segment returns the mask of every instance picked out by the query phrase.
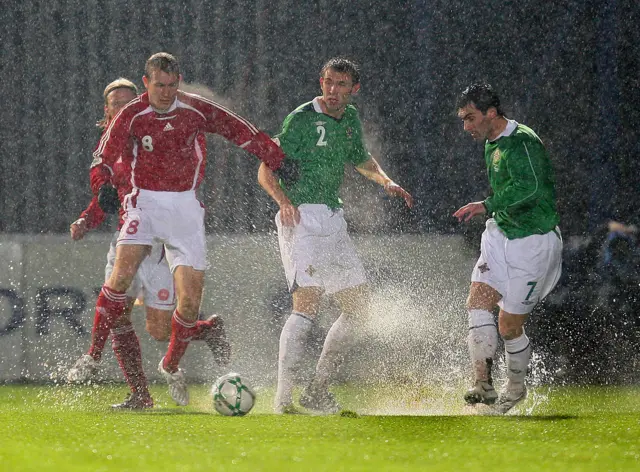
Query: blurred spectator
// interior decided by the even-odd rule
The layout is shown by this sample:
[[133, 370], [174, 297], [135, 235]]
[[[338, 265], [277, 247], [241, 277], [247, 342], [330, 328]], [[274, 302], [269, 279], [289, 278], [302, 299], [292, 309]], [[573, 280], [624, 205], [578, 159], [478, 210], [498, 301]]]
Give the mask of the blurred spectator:
[[550, 356], [545, 357], [561, 359], [557, 365], [547, 367], [555, 371], [557, 379], [571, 382], [604, 384], [615, 383], [631, 383], [639, 380], [637, 365], [640, 359], [637, 354], [640, 350], [640, 247], [638, 243], [638, 227], [611, 220], [598, 228], [592, 235], [565, 245], [563, 275], [555, 290], [545, 301], [541, 309], [548, 310], [553, 315], [535, 318], [532, 335]]

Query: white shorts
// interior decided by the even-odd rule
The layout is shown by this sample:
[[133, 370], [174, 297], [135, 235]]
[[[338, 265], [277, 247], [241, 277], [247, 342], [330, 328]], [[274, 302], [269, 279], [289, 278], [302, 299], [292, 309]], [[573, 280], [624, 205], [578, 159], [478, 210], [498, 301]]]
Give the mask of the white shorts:
[[323, 204], [303, 204], [298, 207], [301, 222], [293, 227], [283, 227], [280, 221], [280, 212], [275, 219], [278, 230], [278, 236], [281, 256], [290, 292], [297, 287], [321, 287], [327, 295], [366, 283], [365, 271], [347, 232], [347, 226], [342, 209], [332, 210]]
[[482, 235], [481, 246], [481, 254], [472, 273], [471, 282], [482, 282], [492, 287], [503, 296], [498, 305], [505, 311], [512, 314], [529, 314], [536, 304], [546, 296], [555, 287], [561, 273], [562, 249], [563, 245], [559, 228], [544, 234], [509, 240], [498, 227], [493, 218], [486, 221], [486, 228]]
[[[145, 306], [162, 310], [169, 310], [173, 311], [176, 303], [173, 278], [164, 254], [164, 249], [162, 244], [154, 244], [149, 255], [143, 260], [129, 288], [126, 293], [128, 297], [142, 299], [144, 302]], [[112, 238], [109, 251], [107, 257], [107, 264], [105, 268], [105, 281], [108, 280], [113, 270], [116, 254], [116, 244], [119, 234], [117, 231]]]
[[124, 222], [116, 245], [132, 244], [143, 245], [153, 245], [159, 242], [165, 246], [167, 260], [172, 273], [178, 265], [189, 266], [197, 270], [206, 270], [206, 244], [204, 224], [204, 208], [197, 198], [194, 191], [178, 192], [169, 192], [135, 189], [124, 199]]

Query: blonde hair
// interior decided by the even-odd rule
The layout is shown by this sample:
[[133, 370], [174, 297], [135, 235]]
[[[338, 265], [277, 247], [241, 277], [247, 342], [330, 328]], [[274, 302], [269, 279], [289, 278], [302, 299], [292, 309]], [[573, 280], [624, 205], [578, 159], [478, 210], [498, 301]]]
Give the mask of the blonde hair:
[[[108, 97], [111, 92], [117, 89], [124, 88], [129, 89], [138, 95], [138, 90], [136, 85], [131, 81], [125, 78], [120, 77], [107, 85], [103, 92], [104, 106], [108, 105]], [[105, 111], [105, 114], [101, 120], [96, 123], [96, 126], [103, 129], [107, 126], [108, 120], [107, 116]]]

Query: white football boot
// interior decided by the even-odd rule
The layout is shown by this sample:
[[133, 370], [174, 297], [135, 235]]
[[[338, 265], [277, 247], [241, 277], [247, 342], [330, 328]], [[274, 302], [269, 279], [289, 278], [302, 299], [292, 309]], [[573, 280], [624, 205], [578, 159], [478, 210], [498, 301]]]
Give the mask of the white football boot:
[[169, 392], [172, 399], [180, 406], [185, 406], [189, 404], [189, 393], [182, 369], [178, 369], [175, 373], [169, 373], [163, 368], [164, 356], [160, 362], [158, 368], [159, 373], [162, 375], [169, 385]]
[[94, 360], [90, 355], [84, 354], [79, 358], [71, 369], [67, 372], [67, 381], [70, 383], [84, 383], [92, 380], [95, 376], [99, 368], [99, 362]]
[[326, 388], [315, 386], [313, 383], [306, 387], [300, 397], [299, 402], [302, 407], [327, 414], [333, 414], [338, 413], [341, 409], [333, 394], [329, 392]]
[[474, 405], [480, 403], [488, 405], [493, 405], [498, 398], [498, 394], [490, 382], [486, 381], [478, 380], [473, 387], [466, 392], [464, 396], [465, 402], [470, 405]]
[[282, 403], [274, 406], [274, 413], [281, 415], [302, 415], [306, 414], [306, 413], [291, 403], [286, 404]]
[[507, 388], [503, 391], [501, 393], [497, 403], [495, 406], [496, 411], [502, 414], [506, 413], [526, 398], [527, 394], [527, 390], [526, 386], [522, 385], [522, 387], [517, 389]]

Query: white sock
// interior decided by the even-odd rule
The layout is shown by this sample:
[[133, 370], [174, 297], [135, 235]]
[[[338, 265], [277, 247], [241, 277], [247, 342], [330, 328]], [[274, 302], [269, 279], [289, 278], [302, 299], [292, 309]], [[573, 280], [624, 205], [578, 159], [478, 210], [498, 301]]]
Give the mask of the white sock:
[[314, 384], [323, 387], [327, 387], [332, 376], [338, 369], [343, 360], [347, 350], [353, 340], [355, 323], [352, 315], [347, 315], [343, 313], [333, 324], [328, 332], [324, 342], [323, 349], [317, 364], [315, 373]]
[[512, 390], [521, 390], [524, 386], [525, 379], [531, 354], [531, 347], [529, 339], [524, 332], [520, 337], [510, 340], [504, 340], [506, 357], [507, 373], [508, 380], [507, 389]]
[[469, 352], [472, 364], [475, 380], [489, 381], [491, 374], [490, 370], [497, 347], [498, 341], [498, 334], [493, 314], [488, 311], [479, 309], [473, 309], [469, 311], [469, 330], [467, 339]]
[[311, 319], [307, 315], [297, 312], [292, 312], [282, 329], [279, 343], [278, 374], [277, 389], [275, 399], [275, 406], [292, 403], [292, 392], [294, 385], [293, 377], [297, 366], [304, 352], [307, 338], [313, 323]]

